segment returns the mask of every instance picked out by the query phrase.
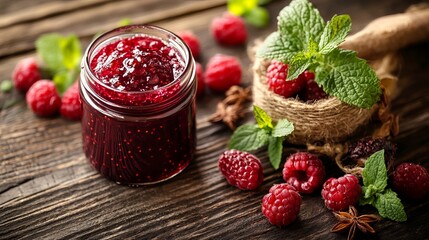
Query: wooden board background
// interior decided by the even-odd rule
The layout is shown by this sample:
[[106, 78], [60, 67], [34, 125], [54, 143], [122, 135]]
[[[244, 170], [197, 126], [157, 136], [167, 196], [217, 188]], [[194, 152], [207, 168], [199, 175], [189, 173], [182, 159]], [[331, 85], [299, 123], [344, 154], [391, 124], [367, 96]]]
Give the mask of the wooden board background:
[[[36, 117], [28, 110], [21, 94], [14, 92], [9, 94], [0, 93], [0, 239], [235, 239], [346, 239], [346, 234], [333, 234], [328, 231], [335, 222], [333, 215], [325, 208], [319, 194], [305, 195], [298, 220], [286, 228], [278, 228], [270, 225], [262, 214], [260, 208], [262, 197], [274, 183], [282, 183], [281, 170], [275, 171], [269, 166], [265, 149], [256, 152], [263, 162], [265, 178], [263, 185], [258, 191], [244, 192], [228, 185], [217, 170], [217, 158], [225, 148], [231, 133], [224, 125], [206, 123], [207, 116], [214, 112], [217, 101], [223, 97], [219, 94], [209, 93], [198, 101], [197, 157], [185, 171], [170, 181], [152, 186], [132, 188], [117, 185], [104, 179], [90, 167], [81, 150], [80, 124], [59, 118], [45, 119]], [[152, 23], [176, 32], [190, 28], [200, 37], [203, 53], [198, 61], [204, 64], [215, 53], [231, 54], [240, 58], [244, 70], [243, 85], [251, 85], [250, 62], [246, 54], [246, 47], [228, 48], [217, 45], [211, 36], [208, 29], [211, 19], [225, 11], [225, 0], [187, 1], [169, 0], [122, 1], [102, 0], [52, 1], [0, 0], [0, 81], [11, 78], [12, 69], [18, 60], [34, 55], [34, 41], [40, 34], [53, 32], [78, 34], [85, 48], [95, 34], [115, 27], [120, 19], [129, 18], [135, 23]], [[400, 135], [394, 140], [398, 145], [397, 162], [417, 162], [429, 169], [429, 60], [429, 43], [410, 47], [400, 52], [403, 62], [399, 74], [400, 95], [393, 101], [393, 111], [401, 117]], [[410, 4], [420, 2], [416, 0], [348, 0], [314, 0], [315, 4], [326, 20], [336, 13], [349, 13], [353, 20], [353, 32], [357, 31], [376, 17], [404, 11]], [[368, 236], [360, 234], [356, 239], [428, 239], [429, 205], [427, 201], [416, 203], [405, 203], [409, 221], [402, 223], [383, 221], [376, 225], [377, 234]], [[276, 28], [275, 15], [290, 1], [274, 1], [267, 6], [273, 18], [269, 28], [259, 29], [249, 26], [249, 46], [257, 38], [263, 37]], [[285, 145], [284, 157], [297, 150], [295, 146]], [[329, 169], [336, 168], [332, 163], [325, 162]], [[371, 212], [372, 208], [359, 208], [364, 212]]]

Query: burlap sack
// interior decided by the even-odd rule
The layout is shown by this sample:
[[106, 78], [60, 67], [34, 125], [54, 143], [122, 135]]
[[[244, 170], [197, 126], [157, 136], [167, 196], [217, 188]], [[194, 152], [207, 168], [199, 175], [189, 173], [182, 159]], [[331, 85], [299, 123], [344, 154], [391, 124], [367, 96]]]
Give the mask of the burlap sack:
[[269, 90], [266, 78], [266, 70], [270, 61], [255, 58], [253, 66], [253, 94], [254, 104], [260, 107], [268, 113], [274, 121], [285, 118], [294, 123], [295, 130], [292, 135], [285, 140], [295, 144], [322, 143], [335, 143], [344, 141], [369, 122], [373, 113], [377, 110], [378, 105], [374, 105], [371, 109], [363, 109], [341, 102], [336, 97], [331, 97], [317, 101], [313, 103], [307, 103], [291, 98], [287, 99]]

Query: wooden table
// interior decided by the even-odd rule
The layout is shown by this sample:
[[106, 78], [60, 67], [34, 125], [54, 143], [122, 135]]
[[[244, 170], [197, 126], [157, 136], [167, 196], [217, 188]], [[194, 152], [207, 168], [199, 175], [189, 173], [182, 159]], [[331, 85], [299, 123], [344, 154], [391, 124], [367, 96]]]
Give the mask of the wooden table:
[[[198, 99], [197, 157], [185, 171], [173, 179], [161, 184], [136, 188], [121, 186], [106, 180], [91, 168], [82, 152], [80, 123], [67, 121], [59, 117], [48, 119], [35, 117], [26, 107], [23, 95], [14, 92], [8, 94], [0, 93], [0, 239], [99, 239], [103, 238], [174, 239], [345, 239], [347, 234], [336, 234], [328, 232], [336, 221], [330, 211], [325, 208], [320, 194], [305, 195], [298, 220], [286, 228], [280, 228], [270, 225], [261, 212], [261, 200], [273, 183], [282, 183], [281, 170], [275, 171], [269, 166], [266, 149], [255, 152], [263, 160], [265, 179], [259, 191], [241, 191], [228, 185], [217, 169], [217, 158], [226, 148], [231, 132], [226, 126], [206, 122], [207, 116], [214, 112], [216, 104], [222, 98], [221, 94], [208, 93], [204, 98]], [[214, 53], [232, 54], [240, 58], [244, 70], [243, 85], [251, 85], [250, 62], [246, 54], [246, 47], [229, 48], [218, 46], [210, 35], [208, 26], [213, 17], [221, 15], [226, 9], [224, 0], [190, 1], [170, 0], [120, 1], [103, 0], [53, 1], [0, 0], [0, 80], [10, 79], [12, 70], [17, 61], [25, 57], [34, 56], [34, 41], [41, 34], [50, 32], [75, 33], [79, 35], [85, 48], [94, 34], [115, 27], [121, 18], [129, 18], [135, 23], [152, 23], [176, 32], [190, 28], [200, 37], [203, 53], [199, 61], [205, 64]], [[429, 62], [429, 44], [421, 44], [401, 51], [403, 63], [399, 76], [400, 95], [393, 101], [393, 111], [401, 117], [400, 133], [395, 140], [398, 146], [397, 162], [413, 162], [420, 163], [429, 169]], [[420, 1], [416, 0], [351, 0], [347, 1], [313, 0], [326, 20], [336, 13], [349, 13], [353, 20], [353, 32], [358, 31], [371, 20], [382, 15], [404, 11], [408, 5]], [[409, 220], [402, 224], [384, 220], [376, 225], [377, 235], [357, 234], [358, 239], [429, 239], [429, 201], [417, 203], [404, 203]], [[249, 45], [256, 38], [265, 36], [276, 28], [275, 15], [290, 1], [274, 1], [267, 6], [273, 18], [269, 28], [259, 29], [249, 26]], [[283, 157], [296, 150], [292, 146], [286, 145]], [[374, 211], [369, 208], [359, 208], [365, 211]]]

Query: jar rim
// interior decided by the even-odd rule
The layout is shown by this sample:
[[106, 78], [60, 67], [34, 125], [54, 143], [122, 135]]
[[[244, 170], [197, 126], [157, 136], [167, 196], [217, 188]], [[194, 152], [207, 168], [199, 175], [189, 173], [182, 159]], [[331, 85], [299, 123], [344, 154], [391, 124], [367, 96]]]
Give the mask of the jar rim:
[[[82, 62], [81, 69], [88, 69], [87, 73], [91, 79], [96, 79], [98, 84], [110, 90], [118, 93], [135, 95], [145, 94], [149, 94], [164, 90], [169, 88], [174, 85], [184, 77], [189, 70], [192, 64], [188, 64], [192, 58], [191, 51], [188, 45], [184, 43], [178, 35], [161, 27], [156, 26], [148, 24], [133, 24], [135, 25], [130, 25], [119, 27], [103, 33], [92, 40], [85, 51], [84, 58]], [[144, 35], [152, 36], [146, 33], [137, 32], [133, 33], [132, 30], [139, 30], [143, 29], [155, 31], [168, 37], [168, 39], [173, 39], [175, 43], [179, 43], [181, 48], [185, 50], [184, 53], [186, 54], [181, 54], [185, 63], [187, 63], [184, 70], [172, 81], [167, 84], [160, 87], [156, 89], [140, 91], [129, 91], [119, 90], [108, 85], [99, 80], [99, 79], [93, 72], [93, 70], [90, 66], [90, 62], [92, 59], [92, 53], [90, 56], [90, 51], [95, 47], [101, 46], [105, 43], [109, 41], [112, 37], [118, 37], [124, 34], [130, 34], [130, 36], [135, 36], [139, 34]], [[160, 39], [163, 41], [165, 39]]]

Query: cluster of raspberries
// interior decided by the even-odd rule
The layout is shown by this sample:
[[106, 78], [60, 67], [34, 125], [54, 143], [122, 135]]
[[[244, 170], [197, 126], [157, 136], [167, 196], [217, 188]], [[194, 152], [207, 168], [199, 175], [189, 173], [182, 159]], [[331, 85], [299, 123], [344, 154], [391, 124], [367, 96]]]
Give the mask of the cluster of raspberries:
[[[321, 188], [321, 195], [327, 208], [333, 211], [341, 211], [357, 204], [362, 194], [362, 189], [358, 178], [350, 174], [346, 174], [337, 178], [330, 178], [325, 180], [325, 169], [322, 161], [316, 155], [306, 152], [297, 152], [287, 158], [282, 171], [285, 183], [275, 184], [262, 199], [262, 211], [270, 223], [277, 226], [284, 226], [293, 222], [299, 214], [302, 201], [301, 194], [311, 194]], [[243, 190], [256, 190], [263, 182], [264, 175], [261, 161], [255, 156], [249, 153], [236, 150], [227, 150], [220, 155], [218, 162], [219, 170], [229, 184]], [[421, 165], [410, 163], [401, 163], [391, 175], [391, 181], [395, 190], [405, 199], [420, 200], [429, 195], [429, 172]], [[352, 145], [349, 151], [355, 158], [367, 157], [386, 146], [392, 146], [384, 150], [392, 157], [396, 148], [386, 139], [371, 139], [365, 138]], [[376, 142], [378, 144], [363, 144], [364, 141]]]

